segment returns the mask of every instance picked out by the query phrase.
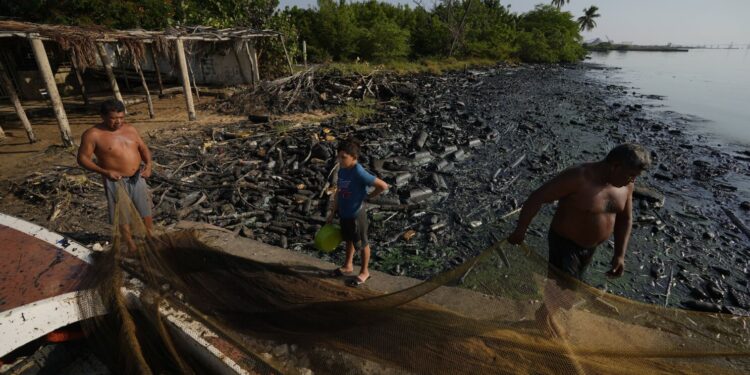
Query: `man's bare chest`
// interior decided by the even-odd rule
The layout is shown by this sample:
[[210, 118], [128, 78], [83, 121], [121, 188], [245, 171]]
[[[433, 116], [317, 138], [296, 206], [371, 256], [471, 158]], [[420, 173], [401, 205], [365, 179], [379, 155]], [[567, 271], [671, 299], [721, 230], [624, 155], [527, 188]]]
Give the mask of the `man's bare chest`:
[[135, 139], [127, 133], [123, 134], [111, 134], [99, 138], [96, 144], [97, 155], [100, 152], [106, 154], [119, 154], [137, 151], [138, 145]]
[[622, 188], [607, 187], [605, 188], [587, 188], [566, 197], [564, 204], [570, 208], [580, 211], [592, 214], [611, 214], [623, 211], [627, 202], [627, 188]]

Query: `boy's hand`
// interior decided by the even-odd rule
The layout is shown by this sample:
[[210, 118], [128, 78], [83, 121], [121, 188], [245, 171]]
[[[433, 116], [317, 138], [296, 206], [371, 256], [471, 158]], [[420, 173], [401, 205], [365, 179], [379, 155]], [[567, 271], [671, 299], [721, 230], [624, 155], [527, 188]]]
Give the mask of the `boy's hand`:
[[327, 225], [328, 224], [332, 224], [334, 216], [333, 212], [329, 214], [326, 220]]
[[510, 244], [517, 245], [522, 244], [525, 238], [525, 230], [522, 230], [518, 228], [516, 228], [512, 234], [507, 238], [507, 240]]

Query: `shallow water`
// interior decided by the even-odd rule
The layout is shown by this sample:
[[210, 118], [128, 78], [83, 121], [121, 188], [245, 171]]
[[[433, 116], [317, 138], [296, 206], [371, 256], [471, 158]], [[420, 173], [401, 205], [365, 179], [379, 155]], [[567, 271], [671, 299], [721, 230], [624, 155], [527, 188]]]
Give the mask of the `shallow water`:
[[721, 141], [750, 146], [750, 49], [721, 50], [717, 49], [693, 49], [688, 52], [598, 52], [590, 54], [590, 62], [621, 68], [617, 70], [605, 70], [592, 73], [606, 79], [627, 84], [640, 93], [664, 96], [664, 100], [659, 102], [665, 109], [701, 118], [708, 121], [694, 121], [696, 130], [703, 133], [715, 135]]

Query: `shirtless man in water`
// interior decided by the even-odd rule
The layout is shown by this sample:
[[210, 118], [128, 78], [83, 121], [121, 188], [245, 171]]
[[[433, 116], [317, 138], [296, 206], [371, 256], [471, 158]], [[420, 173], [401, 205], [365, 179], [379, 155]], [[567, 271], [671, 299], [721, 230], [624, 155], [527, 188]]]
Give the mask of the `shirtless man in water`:
[[[101, 174], [104, 179], [105, 192], [108, 203], [110, 224], [114, 221], [116, 201], [116, 184], [121, 180], [124, 188], [143, 220], [148, 232], [152, 229], [151, 199], [145, 179], [151, 177], [152, 167], [151, 153], [134, 127], [124, 121], [125, 111], [123, 103], [113, 99], [103, 102], [100, 108], [101, 123], [87, 130], [83, 133], [77, 159], [80, 166], [92, 171]], [[122, 224], [124, 238], [130, 251], [135, 251], [135, 245], [130, 234], [130, 228], [129, 224]], [[97, 162], [92, 161], [92, 155], [96, 156]]]
[[614, 233], [614, 252], [610, 269], [606, 274], [610, 277], [618, 277], [622, 275], [625, 265], [625, 255], [631, 231], [632, 221], [632, 196], [635, 179], [651, 165], [650, 153], [641, 146], [633, 144], [622, 144], [611, 150], [604, 160], [572, 167], [564, 171], [532, 193], [523, 205], [516, 228], [507, 240], [512, 244], [522, 244], [528, 227], [543, 204], [559, 201], [548, 234], [550, 269], [547, 276], [555, 278], [559, 286], [547, 287], [545, 299], [559, 299], [553, 304], [545, 301], [547, 307], [541, 311], [541, 318], [546, 318], [559, 307], [569, 308], [569, 302], [560, 290], [575, 288], [562, 277], [555, 277], [557, 271], [583, 281], [587, 266], [591, 263], [596, 248]]

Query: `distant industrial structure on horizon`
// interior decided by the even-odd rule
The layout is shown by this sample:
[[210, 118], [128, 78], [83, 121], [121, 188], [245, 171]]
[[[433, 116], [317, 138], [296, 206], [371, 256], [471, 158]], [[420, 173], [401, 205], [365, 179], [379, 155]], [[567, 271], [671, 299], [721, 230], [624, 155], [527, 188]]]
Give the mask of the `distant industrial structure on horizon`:
[[706, 44], [678, 44], [668, 43], [665, 45], [638, 45], [631, 41], [620, 42], [616, 42], [607, 37], [606, 40], [598, 38], [583, 42], [584, 46], [592, 50], [621, 50], [654, 51], [683, 51], [691, 49], [750, 49], [750, 43], [746, 44], [736, 44], [733, 42], [728, 43]]

